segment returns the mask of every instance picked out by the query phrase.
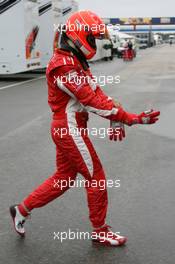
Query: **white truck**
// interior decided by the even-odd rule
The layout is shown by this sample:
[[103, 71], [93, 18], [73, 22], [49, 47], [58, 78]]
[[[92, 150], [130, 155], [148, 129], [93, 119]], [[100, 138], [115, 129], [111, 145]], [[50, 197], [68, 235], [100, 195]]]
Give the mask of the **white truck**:
[[38, 7], [37, 3], [33, 1], [15, 0], [5, 0], [0, 2], [0, 59], [0, 74], [7, 74], [30, 70], [35, 69], [40, 67], [40, 56], [41, 56], [39, 47], [38, 34], [40, 29], [39, 26]]
[[30, 70], [45, 68], [53, 53], [54, 46], [57, 40], [56, 36], [57, 32], [54, 32], [54, 24], [64, 23], [68, 16], [72, 13], [79, 9], [76, 1], [72, 0], [54, 0], [50, 1], [46, 0], [0, 0], [0, 74], [10, 74], [22, 72]]

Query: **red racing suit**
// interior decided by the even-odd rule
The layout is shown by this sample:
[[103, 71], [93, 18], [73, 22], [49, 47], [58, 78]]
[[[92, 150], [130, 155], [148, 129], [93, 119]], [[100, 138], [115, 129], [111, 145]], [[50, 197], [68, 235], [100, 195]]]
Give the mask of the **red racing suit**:
[[[47, 68], [46, 72], [48, 87], [48, 102], [53, 113], [53, 118], [51, 126], [51, 132], [53, 140], [56, 146], [56, 160], [57, 168], [55, 173], [51, 176], [27, 197], [23, 202], [24, 207], [30, 210], [44, 205], [61, 195], [71, 186], [68, 184], [63, 188], [54, 185], [55, 182], [67, 181], [65, 182], [75, 181], [77, 173], [81, 173], [86, 181], [86, 187], [88, 203], [90, 214], [90, 219], [94, 228], [100, 227], [104, 225], [107, 211], [107, 192], [106, 188], [100, 188], [100, 182], [102, 179], [105, 183], [105, 176], [103, 168], [94, 148], [89, 138], [87, 133], [82, 132], [80, 128], [87, 128], [88, 110], [103, 117], [117, 122], [120, 114], [118, 109], [112, 99], [105, 95], [98, 85], [95, 84], [90, 70], [84, 70], [77, 58], [69, 52], [61, 50], [56, 50]], [[76, 128], [81, 133], [70, 133], [70, 130]], [[61, 135], [61, 129], [68, 132]]]

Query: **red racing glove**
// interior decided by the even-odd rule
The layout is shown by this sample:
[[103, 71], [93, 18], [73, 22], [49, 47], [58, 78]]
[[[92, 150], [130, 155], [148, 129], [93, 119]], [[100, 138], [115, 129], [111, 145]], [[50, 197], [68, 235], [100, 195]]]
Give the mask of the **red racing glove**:
[[111, 140], [118, 141], [116, 140], [122, 141], [123, 139], [124, 137], [125, 139], [125, 131], [124, 124], [120, 122], [110, 121], [110, 129], [111, 127], [109, 138]]
[[119, 114], [119, 121], [130, 126], [134, 124], [152, 124], [156, 123], [159, 119], [158, 116], [160, 115], [160, 111], [154, 111], [153, 109], [146, 111], [145, 111], [138, 115], [136, 114], [126, 112], [121, 108], [120, 107]]

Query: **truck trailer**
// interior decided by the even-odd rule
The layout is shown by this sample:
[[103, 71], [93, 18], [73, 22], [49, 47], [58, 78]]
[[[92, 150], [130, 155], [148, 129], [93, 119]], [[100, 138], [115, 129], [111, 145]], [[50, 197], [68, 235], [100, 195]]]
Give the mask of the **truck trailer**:
[[54, 24], [64, 23], [68, 17], [74, 12], [78, 10], [77, 2], [73, 0], [54, 0], [50, 1], [46, 0], [5, 0], [0, 2], [0, 74], [11, 74], [45, 68], [53, 53], [54, 47], [57, 43], [58, 39], [57, 38], [58, 32], [55, 31]]

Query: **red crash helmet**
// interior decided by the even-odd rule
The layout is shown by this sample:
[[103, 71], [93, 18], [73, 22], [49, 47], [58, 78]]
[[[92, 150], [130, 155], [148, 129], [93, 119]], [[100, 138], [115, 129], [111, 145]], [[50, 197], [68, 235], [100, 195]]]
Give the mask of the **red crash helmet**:
[[66, 30], [65, 32], [69, 39], [71, 39], [74, 44], [77, 48], [81, 50], [81, 51], [87, 59], [91, 59], [96, 53], [96, 46], [95, 39], [101, 39], [108, 38], [108, 33], [106, 25], [104, 23], [101, 18], [92, 12], [90, 11], [79, 11], [70, 16], [66, 24]]

